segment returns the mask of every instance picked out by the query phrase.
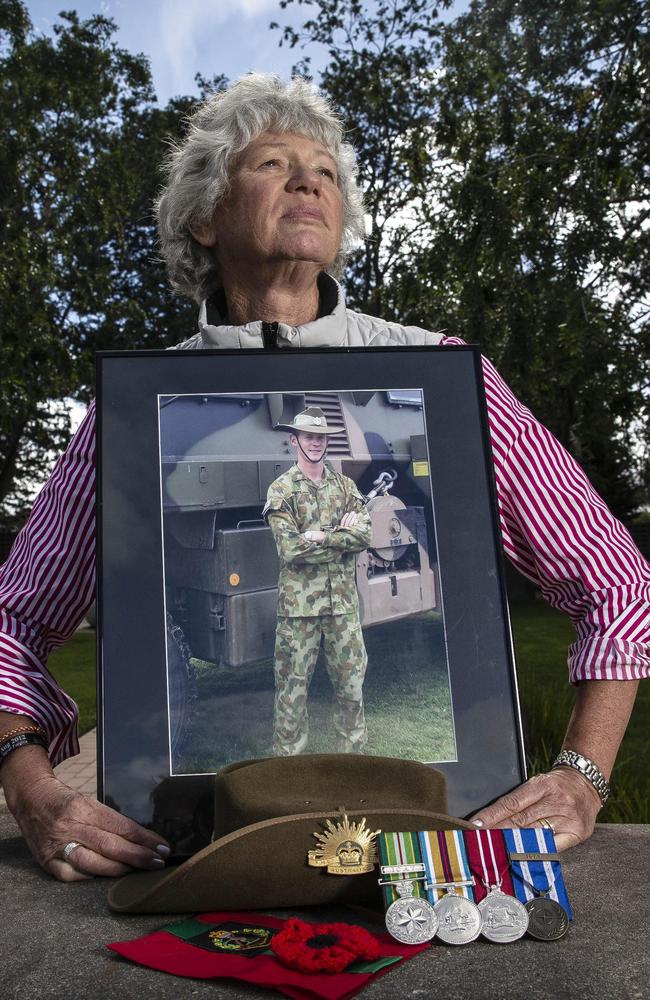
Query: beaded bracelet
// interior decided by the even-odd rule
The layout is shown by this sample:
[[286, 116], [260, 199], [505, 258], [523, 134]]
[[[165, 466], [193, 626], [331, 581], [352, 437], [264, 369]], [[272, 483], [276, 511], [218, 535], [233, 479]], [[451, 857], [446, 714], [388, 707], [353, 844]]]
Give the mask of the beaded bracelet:
[[36, 732], [29, 731], [19, 733], [0, 741], [0, 769], [8, 756], [15, 750], [28, 745], [38, 745], [47, 751], [47, 742], [45, 737]]

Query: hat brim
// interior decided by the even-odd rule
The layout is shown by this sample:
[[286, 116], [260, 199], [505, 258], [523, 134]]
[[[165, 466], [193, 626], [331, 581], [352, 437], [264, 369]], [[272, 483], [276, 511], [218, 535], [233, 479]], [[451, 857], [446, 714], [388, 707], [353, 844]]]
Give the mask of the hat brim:
[[[114, 911], [124, 913], [171, 913], [204, 912], [221, 909], [257, 909], [352, 903], [378, 905], [381, 899], [377, 871], [362, 875], [330, 875], [324, 868], [308, 867], [307, 852], [317, 846], [313, 835], [327, 819], [336, 820], [336, 814], [330, 811], [280, 817], [249, 825], [216, 840], [178, 867], [161, 872], [129, 874], [113, 885], [108, 894], [108, 905]], [[365, 817], [368, 829], [387, 831], [465, 829], [476, 829], [471, 823], [443, 814], [424, 810], [384, 809], [369, 809], [360, 814], [348, 813], [350, 820]]]
[[277, 424], [275, 428], [277, 430], [284, 430], [294, 434], [305, 432], [315, 434], [321, 434], [327, 436], [345, 434], [345, 428], [335, 429], [319, 427], [315, 425], [311, 427], [296, 427], [291, 425]]

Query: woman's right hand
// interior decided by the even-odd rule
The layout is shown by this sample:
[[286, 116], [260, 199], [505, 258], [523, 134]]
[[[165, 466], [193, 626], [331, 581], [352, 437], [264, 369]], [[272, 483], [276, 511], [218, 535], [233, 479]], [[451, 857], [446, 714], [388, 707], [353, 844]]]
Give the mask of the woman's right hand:
[[[161, 870], [170, 851], [163, 838], [110, 808], [73, 790], [56, 777], [43, 750], [39, 747], [31, 746], [16, 750], [4, 761], [1, 774], [7, 804], [17, 822], [33, 856], [45, 870], [61, 881], [75, 881], [97, 875], [120, 876], [135, 869]], [[65, 858], [63, 849], [70, 843], [78, 844]]]

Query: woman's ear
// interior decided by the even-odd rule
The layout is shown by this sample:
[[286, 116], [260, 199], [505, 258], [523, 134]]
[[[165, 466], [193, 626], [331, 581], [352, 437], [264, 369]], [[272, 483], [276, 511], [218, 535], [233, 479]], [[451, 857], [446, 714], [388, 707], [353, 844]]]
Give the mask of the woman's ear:
[[216, 231], [216, 227], [214, 223], [204, 225], [194, 226], [189, 229], [192, 236], [198, 243], [207, 248], [211, 248], [215, 246], [217, 241]]

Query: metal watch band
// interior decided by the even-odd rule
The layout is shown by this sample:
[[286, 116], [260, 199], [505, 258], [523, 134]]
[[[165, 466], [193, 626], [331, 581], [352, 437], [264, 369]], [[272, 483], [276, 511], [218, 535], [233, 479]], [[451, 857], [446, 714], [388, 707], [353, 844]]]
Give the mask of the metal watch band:
[[562, 750], [554, 761], [551, 769], [563, 766], [576, 770], [584, 776], [592, 785], [600, 797], [602, 805], [606, 804], [610, 794], [610, 784], [595, 763], [578, 752], [571, 750]]

